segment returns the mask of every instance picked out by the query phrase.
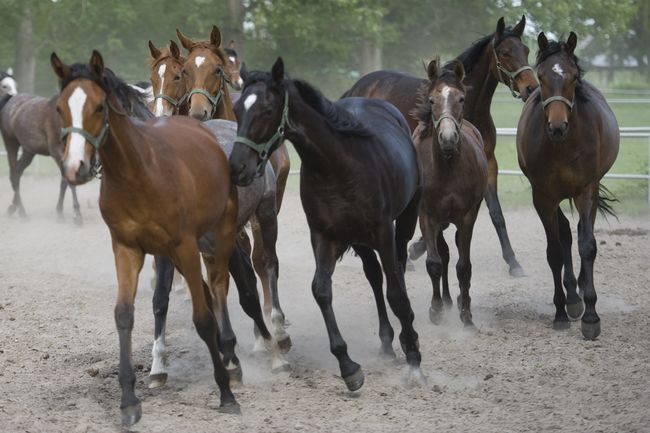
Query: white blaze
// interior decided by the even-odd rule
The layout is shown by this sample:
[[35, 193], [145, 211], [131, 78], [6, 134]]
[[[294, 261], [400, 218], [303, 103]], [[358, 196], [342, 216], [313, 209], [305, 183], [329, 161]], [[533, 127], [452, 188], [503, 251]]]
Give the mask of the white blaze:
[[[161, 64], [158, 70], [158, 74], [161, 80], [160, 84], [160, 88], [157, 95], [161, 95], [163, 93], [164, 83], [164, 76], [166, 69], [166, 64]], [[154, 115], [157, 117], [164, 115], [163, 108], [163, 98], [157, 98], [155, 106]]]
[[[439, 133], [446, 139], [450, 139], [455, 131], [455, 125], [452, 120], [448, 118], [445, 118], [441, 120], [439, 128]], [[444, 86], [441, 93], [443, 98], [442, 108], [442, 112], [441, 116], [446, 114], [450, 115], [449, 102], [449, 97], [451, 93], [451, 88], [448, 86]]]
[[198, 69], [205, 61], [205, 57], [203, 56], [199, 56], [195, 57], [195, 63]]
[[255, 103], [257, 99], [257, 95], [255, 94], [250, 94], [244, 101], [244, 106], [247, 111], [249, 110], [251, 106]]
[[553, 69], [551, 70], [562, 77], [564, 76], [564, 72], [560, 65], [559, 64], [555, 64], [552, 68]]
[[230, 56], [229, 59], [231, 63], [235, 64], [236, 62], [236, 58], [232, 56]]
[[[67, 158], [64, 163], [66, 170], [70, 175], [74, 175], [79, 168], [80, 164], [85, 158], [85, 146], [86, 140], [80, 133], [72, 132], [70, 135]], [[72, 126], [77, 128], [84, 129], [83, 124], [83, 110], [87, 97], [87, 95], [81, 87], [77, 87], [72, 93], [68, 100], [68, 104], [72, 120]]]

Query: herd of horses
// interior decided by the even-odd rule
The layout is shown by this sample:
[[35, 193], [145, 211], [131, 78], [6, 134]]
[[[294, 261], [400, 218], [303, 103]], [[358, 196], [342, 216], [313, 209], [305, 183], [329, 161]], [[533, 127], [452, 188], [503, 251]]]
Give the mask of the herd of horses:
[[[410, 249], [412, 259], [427, 251], [426, 268], [434, 289], [428, 316], [436, 324], [452, 303], [448, 281], [449, 248], [441, 233], [454, 223], [459, 259], [456, 268], [460, 289], [457, 304], [464, 327], [473, 327], [469, 289], [471, 281], [470, 243], [478, 211], [484, 198], [512, 276], [524, 275], [511, 247], [497, 193], [496, 131], [490, 112], [491, 101], [499, 81], [525, 102], [517, 131], [518, 162], [532, 185], [533, 202], [547, 234], [547, 259], [554, 278], [555, 329], [567, 329], [570, 320], [580, 320], [584, 338], [593, 340], [601, 333], [592, 274], [597, 250], [593, 230], [597, 210], [612, 211], [599, 182], [616, 159], [619, 143], [618, 124], [600, 92], [584, 80], [575, 52], [577, 37], [572, 31], [566, 41], [550, 41], [540, 32], [536, 65], [528, 66], [528, 49], [522, 41], [526, 17], [510, 28], [499, 18], [495, 32], [478, 40], [456, 58], [444, 64], [437, 58], [428, 63], [424, 79], [390, 71], [377, 71], [363, 77], [337, 101], [332, 102], [306, 81], [287, 78], [281, 57], [269, 71], [247, 71], [231, 45], [224, 48], [216, 25], [207, 40], [195, 40], [176, 30], [185, 55], [174, 41], [160, 49], [149, 40], [152, 96], [147, 105], [145, 93], [124, 82], [105, 66], [101, 54], [94, 50], [88, 63], [66, 64], [53, 52], [50, 63], [60, 83], [61, 93], [49, 99], [5, 90], [4, 73], [0, 103], [0, 125], [8, 155], [14, 198], [8, 212], [26, 216], [19, 194], [20, 175], [36, 154], [52, 154], [62, 172], [59, 212], [67, 184], [72, 188], [76, 221], [82, 221], [74, 187], [101, 176], [99, 206], [110, 232], [117, 271], [118, 295], [114, 311], [120, 346], [121, 423], [131, 426], [141, 418], [141, 404], [135, 393], [135, 375], [130, 351], [138, 276], [147, 253], [155, 256], [156, 280], [153, 301], [155, 325], [150, 387], [162, 386], [167, 380], [165, 325], [173, 274], [177, 269], [185, 279], [191, 295], [194, 327], [209, 349], [220, 394], [220, 412], [238, 413], [240, 408], [230, 388], [243, 378], [226, 301], [230, 275], [236, 284], [242, 308], [254, 320], [255, 350], [270, 350], [272, 372], [290, 367], [282, 355], [292, 347], [278, 295], [277, 220], [290, 165], [285, 139], [292, 143], [300, 158], [300, 196], [308, 224], [316, 266], [311, 289], [324, 318], [331, 349], [348, 390], [357, 391], [365, 382], [361, 366], [350, 358], [332, 309], [332, 277], [338, 259], [351, 248], [359, 256], [376, 301], [382, 355], [395, 357], [386, 301], [401, 324], [399, 341], [409, 367], [409, 384], [425, 384], [413, 311], [406, 290], [407, 246], [419, 222], [423, 236]], [[578, 240], [581, 268], [577, 281], [572, 266], [570, 225], [559, 205], [564, 198], [572, 200], [579, 213]], [[255, 272], [263, 285], [264, 305], [260, 305]], [[247, 236], [246, 225], [251, 227], [253, 242]], [[202, 276], [201, 258], [208, 273]]]

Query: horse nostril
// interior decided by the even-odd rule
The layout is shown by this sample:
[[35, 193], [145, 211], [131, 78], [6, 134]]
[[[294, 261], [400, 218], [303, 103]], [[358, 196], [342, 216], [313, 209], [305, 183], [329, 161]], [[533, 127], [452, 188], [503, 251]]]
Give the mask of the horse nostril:
[[560, 126], [560, 128], [559, 128], [562, 133], [565, 133], [567, 131], [568, 127], [568, 122], [563, 122]]

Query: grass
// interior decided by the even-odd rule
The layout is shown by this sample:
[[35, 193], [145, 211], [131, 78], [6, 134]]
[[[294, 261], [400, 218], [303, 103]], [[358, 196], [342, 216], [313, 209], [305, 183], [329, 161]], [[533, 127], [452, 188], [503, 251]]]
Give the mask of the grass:
[[[624, 180], [608, 179], [604, 183], [617, 197], [621, 202], [616, 204], [616, 209], [626, 212], [639, 213], [650, 213], [648, 202], [648, 183], [643, 180]], [[610, 171], [612, 173], [648, 173], [648, 138], [630, 138], [622, 137], [621, 148], [616, 162]], [[499, 179], [499, 197], [504, 207], [530, 205], [531, 199], [529, 182], [523, 177], [501, 175]], [[492, 114], [497, 127], [516, 127], [522, 107], [521, 101], [511, 98], [506, 89], [500, 89], [495, 96], [492, 106]], [[650, 104], [612, 102], [611, 105], [621, 127], [642, 126], [650, 127]], [[514, 137], [499, 136], [497, 142], [496, 153], [500, 169], [519, 170]], [[26, 171], [26, 175], [58, 176], [60, 172], [51, 158], [37, 156], [32, 164]], [[615, 91], [605, 94], [608, 99], [650, 99], [650, 95]], [[293, 148], [290, 147], [293, 170], [297, 170], [301, 164]], [[8, 163], [0, 163], [0, 175], [6, 176], [8, 172]], [[293, 176], [289, 181], [297, 184], [297, 176]]]

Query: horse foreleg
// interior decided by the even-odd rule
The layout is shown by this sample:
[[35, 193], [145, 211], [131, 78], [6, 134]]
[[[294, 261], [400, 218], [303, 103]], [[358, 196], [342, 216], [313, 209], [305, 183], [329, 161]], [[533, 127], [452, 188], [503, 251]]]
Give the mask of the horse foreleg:
[[384, 299], [382, 269], [374, 251], [367, 247], [359, 245], [354, 245], [353, 248], [362, 261], [364, 274], [371, 286], [377, 307], [379, 323], [379, 335], [381, 343], [381, 353], [392, 358], [396, 357], [392, 344], [394, 337], [394, 331], [390, 323], [387, 313], [386, 305]]
[[493, 152], [488, 152], [488, 183], [485, 195], [485, 199], [491, 220], [496, 230], [500, 243], [504, 260], [508, 263], [510, 275], [514, 277], [520, 277], [525, 275], [524, 270], [518, 262], [516, 258], [510, 242], [506, 227], [506, 225], [497, 193], [497, 185], [498, 165]]
[[156, 279], [152, 302], [155, 325], [154, 334], [154, 341], [152, 347], [152, 364], [150, 372], [150, 381], [149, 388], [155, 388], [163, 386], [166, 382], [168, 376], [167, 369], [167, 357], [165, 336], [167, 315], [169, 302], [169, 295], [171, 290], [174, 273], [174, 264], [170, 259], [160, 256], [154, 256], [155, 263]]
[[126, 426], [130, 426], [138, 422], [141, 416], [141, 409], [140, 400], [136, 397], [134, 389], [136, 379], [132, 364], [132, 347], [131, 336], [134, 323], [134, 301], [137, 290], [138, 276], [143, 264], [144, 254], [140, 250], [128, 247], [120, 243], [113, 241], [113, 250], [115, 258], [118, 284], [118, 295], [114, 311], [115, 321], [119, 338], [120, 356], [118, 377], [122, 390], [121, 404], [120, 404], [122, 424]]
[[554, 293], [554, 302], [556, 309], [556, 313], [553, 325], [554, 330], [566, 329], [570, 326], [568, 317], [565, 309], [566, 303], [566, 299], [562, 284], [561, 277], [563, 262], [562, 246], [560, 242], [559, 233], [559, 224], [557, 212], [558, 202], [547, 198], [533, 190], [533, 203], [544, 227], [547, 239], [547, 247], [546, 254], [548, 263], [553, 275]]
[[585, 310], [582, 317], [581, 328], [582, 333], [585, 339], [594, 340], [599, 336], [601, 328], [600, 325], [600, 319], [596, 311], [595, 306], [597, 299], [593, 278], [593, 272], [594, 264], [597, 253], [597, 244], [593, 233], [598, 201], [598, 184], [596, 183], [585, 190], [580, 196], [576, 197], [575, 201], [580, 217], [578, 228], [578, 247], [581, 260], [581, 269], [578, 280], [585, 304]]
[[331, 277], [334, 271], [337, 259], [344, 250], [344, 246], [327, 239], [312, 229], [311, 236], [311, 241], [316, 263], [316, 269], [312, 283], [312, 293], [320, 309], [324, 319], [329, 339], [331, 353], [338, 359], [341, 376], [350, 391], [355, 391], [361, 388], [364, 382], [364, 375], [360, 365], [352, 360], [348, 355], [347, 344], [340, 333], [332, 307], [332, 282]]
[[15, 170], [10, 175], [11, 182], [14, 193], [12, 204], [8, 210], [9, 215], [11, 215], [17, 211], [22, 218], [26, 218], [27, 217], [20, 195], [20, 180], [24, 171], [31, 163], [36, 154], [23, 150], [22, 154], [15, 164]]
[[62, 175], [60, 183], [60, 190], [56, 208], [58, 218], [63, 220], [63, 207], [64, 199], [67, 187], [68, 187], [68, 183]]
[[430, 321], [435, 324], [439, 324], [442, 320], [443, 304], [440, 289], [440, 283], [443, 267], [442, 259], [439, 252], [439, 244], [438, 237], [442, 236], [441, 226], [424, 212], [420, 212], [420, 225], [427, 248], [426, 268], [432, 284], [432, 296], [429, 314]]
[[579, 320], [584, 312], [584, 306], [582, 300], [576, 292], [577, 283], [573, 267], [571, 247], [572, 247], [572, 237], [570, 225], [568, 220], [560, 208], [558, 207], [557, 211], [558, 215], [560, 242], [561, 241], [563, 253], [563, 283], [567, 293], [567, 303], [566, 308], [568, 316], [572, 320]]
[[450, 259], [449, 252], [449, 247], [444, 237], [444, 228], [441, 227], [437, 238], [438, 252], [441, 259], [442, 265], [441, 271], [442, 283], [442, 297], [443, 303], [446, 308], [450, 308], [453, 304], [449, 289], [448, 274], [448, 267]]
[[[239, 413], [240, 409], [230, 388], [229, 381], [229, 375], [221, 358], [217, 342], [219, 338], [219, 327], [211, 307], [212, 302], [210, 289], [205, 290], [202, 279], [198, 247], [195, 241], [188, 239], [177, 248], [176, 253], [175, 264], [185, 278], [191, 294], [193, 310], [193, 321], [198, 334], [208, 347], [212, 359], [215, 379], [220, 391], [220, 411], [227, 413]], [[219, 275], [216, 279], [222, 286], [225, 280], [227, 285], [228, 274], [227, 269], [219, 269]], [[221, 259], [217, 266], [224, 267]], [[218, 249], [220, 242], [214, 247]], [[227, 249], [227, 245], [223, 246]]]
[[282, 143], [275, 152], [271, 155], [270, 159], [276, 178], [276, 207], [277, 213], [279, 213], [281, 206], [290, 170], [290, 155], [286, 144]]
[[470, 306], [471, 300], [469, 293], [471, 281], [472, 268], [470, 255], [471, 243], [473, 229], [477, 214], [474, 209], [464, 216], [463, 220], [457, 229], [456, 236], [456, 243], [459, 254], [459, 259], [456, 265], [456, 270], [460, 288], [460, 294], [457, 301], [460, 313], [460, 318], [466, 327], [474, 327]]
[[70, 185], [71, 192], [73, 200], [73, 206], [74, 220], [75, 224], [80, 225], [82, 224], [82, 218], [80, 210], [80, 204], [79, 204], [75, 185]]
[[[418, 335], [413, 326], [414, 314], [406, 290], [403, 269], [397, 259], [395, 235], [393, 225], [389, 223], [382, 227], [379, 237], [378, 251], [387, 283], [387, 300], [392, 310], [399, 320], [402, 328], [399, 338], [402, 349], [404, 351], [409, 368], [408, 385], [413, 386], [425, 386], [426, 381], [420, 368], [421, 356], [419, 349]], [[404, 257], [406, 252], [404, 247]]]

